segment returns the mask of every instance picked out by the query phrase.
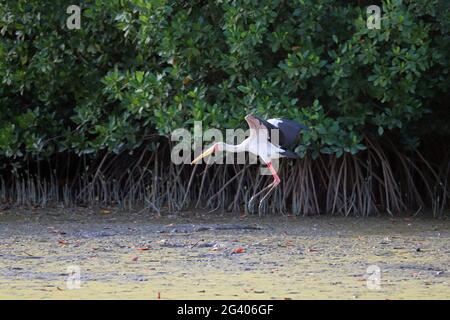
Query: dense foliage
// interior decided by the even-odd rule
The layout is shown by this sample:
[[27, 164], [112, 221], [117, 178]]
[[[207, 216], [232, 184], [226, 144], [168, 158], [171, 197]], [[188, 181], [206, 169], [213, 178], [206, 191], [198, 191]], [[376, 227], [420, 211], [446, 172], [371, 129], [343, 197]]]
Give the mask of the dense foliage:
[[[201, 1], [125, 0], [66, 1], [58, 0], [1, 0], [0, 6], [0, 154], [1, 158], [43, 157], [69, 150], [81, 154], [91, 154], [107, 149], [116, 152], [139, 147], [147, 136], [155, 132], [166, 134], [177, 127], [190, 127], [194, 120], [204, 120], [204, 126], [223, 128], [244, 126], [243, 117], [250, 112], [269, 117], [284, 116], [306, 123], [313, 129], [303, 135], [303, 144], [296, 149], [302, 155], [309, 149], [314, 156], [320, 153], [341, 155], [345, 152], [355, 153], [365, 148], [364, 135], [389, 135], [406, 145], [415, 146], [424, 135], [447, 134], [449, 130], [447, 112], [450, 58], [450, 19], [448, 2], [444, 0], [416, 1], [387, 0], [382, 3], [381, 30], [369, 30], [366, 26], [366, 3], [340, 0], [296, 1], [268, 0]], [[81, 30], [68, 30], [66, 8], [75, 2], [82, 7]]]

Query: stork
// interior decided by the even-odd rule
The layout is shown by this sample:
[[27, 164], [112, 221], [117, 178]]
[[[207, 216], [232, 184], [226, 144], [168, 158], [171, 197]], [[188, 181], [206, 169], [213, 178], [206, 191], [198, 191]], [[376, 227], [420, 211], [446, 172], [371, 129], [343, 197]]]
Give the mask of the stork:
[[[289, 149], [298, 144], [299, 135], [302, 130], [308, 130], [307, 127], [293, 120], [285, 119], [271, 119], [265, 120], [250, 114], [245, 117], [250, 129], [250, 136], [238, 145], [232, 145], [221, 142], [215, 143], [192, 161], [193, 165], [203, 158], [214, 153], [225, 151], [234, 153], [243, 152], [248, 152], [258, 157], [266, 164], [274, 179], [274, 181], [260, 191], [253, 195], [248, 204], [250, 211], [252, 211], [254, 201], [258, 196], [267, 191], [265, 195], [260, 200], [258, 209], [260, 211], [262, 203], [279, 184], [281, 181], [276, 170], [272, 164], [272, 160], [285, 157], [290, 158], [300, 158], [297, 154]], [[277, 130], [278, 134], [278, 141], [272, 136], [273, 130]]]

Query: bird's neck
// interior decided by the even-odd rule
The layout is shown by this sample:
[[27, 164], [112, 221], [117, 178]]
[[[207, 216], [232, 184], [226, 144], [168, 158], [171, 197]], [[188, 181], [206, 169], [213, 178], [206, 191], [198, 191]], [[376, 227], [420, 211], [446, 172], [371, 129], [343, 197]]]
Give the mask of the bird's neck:
[[247, 140], [244, 140], [242, 143], [235, 145], [224, 143], [222, 145], [223, 150], [227, 151], [225, 152], [230, 152], [235, 153], [247, 151], [246, 149], [247, 147]]

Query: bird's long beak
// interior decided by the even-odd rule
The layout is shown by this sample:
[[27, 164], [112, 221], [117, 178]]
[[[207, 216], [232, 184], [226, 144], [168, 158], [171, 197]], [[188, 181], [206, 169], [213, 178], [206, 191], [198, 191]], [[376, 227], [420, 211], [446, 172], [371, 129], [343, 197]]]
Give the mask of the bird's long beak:
[[208, 156], [215, 152], [215, 145], [213, 145], [204, 152], [194, 159], [191, 163], [191, 164], [195, 164], [196, 163], [203, 158]]

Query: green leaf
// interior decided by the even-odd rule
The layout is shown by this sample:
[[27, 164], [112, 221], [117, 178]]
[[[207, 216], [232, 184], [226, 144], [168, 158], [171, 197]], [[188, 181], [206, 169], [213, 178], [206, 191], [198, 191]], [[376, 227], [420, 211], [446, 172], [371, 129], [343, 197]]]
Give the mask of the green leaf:
[[251, 91], [251, 89], [245, 86], [243, 86], [241, 85], [237, 87], [239, 91], [240, 91], [247, 94]]

